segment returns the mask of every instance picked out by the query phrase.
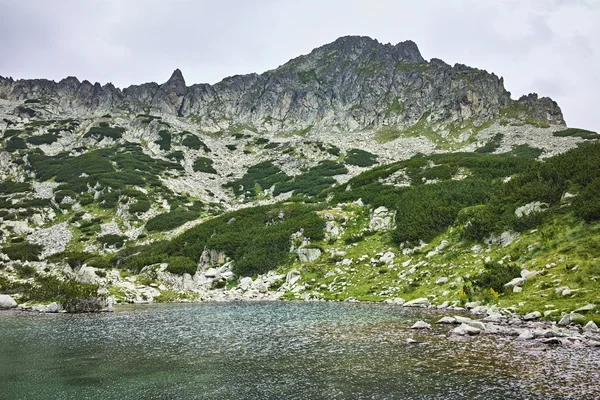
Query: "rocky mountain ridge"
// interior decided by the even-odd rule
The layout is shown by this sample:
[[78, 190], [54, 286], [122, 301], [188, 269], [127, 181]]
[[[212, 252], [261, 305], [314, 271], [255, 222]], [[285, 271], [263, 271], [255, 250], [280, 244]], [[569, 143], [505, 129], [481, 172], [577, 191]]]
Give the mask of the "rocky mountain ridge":
[[554, 101], [533, 94], [514, 101], [504, 87], [503, 79], [492, 73], [458, 64], [451, 66], [436, 58], [428, 62], [422, 57], [416, 44], [409, 40], [395, 45], [383, 44], [367, 37], [347, 36], [318, 48], [279, 67], [261, 74], [235, 75], [214, 85], [198, 84], [187, 86], [180, 70], [175, 70], [169, 80], [162, 85], [152, 82], [120, 89], [109, 83], [104, 85], [70, 77], [57, 82], [42, 79], [16, 80], [0, 77], [0, 98], [15, 105], [15, 113], [23, 116], [37, 111], [16, 104], [25, 101], [40, 101], [48, 113], [80, 117], [97, 117], [107, 114], [127, 115], [143, 113], [193, 120], [201, 131], [216, 133], [243, 126], [262, 132], [355, 132], [393, 129], [402, 133], [421, 122], [443, 136], [451, 132], [479, 126], [500, 116], [503, 109], [514, 109], [553, 125], [565, 125], [560, 108]]

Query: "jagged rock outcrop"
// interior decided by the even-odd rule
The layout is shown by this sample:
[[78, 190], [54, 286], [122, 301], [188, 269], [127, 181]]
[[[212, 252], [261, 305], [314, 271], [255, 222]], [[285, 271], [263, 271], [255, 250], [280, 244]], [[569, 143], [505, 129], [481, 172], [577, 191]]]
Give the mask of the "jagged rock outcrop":
[[[502, 107], [517, 103], [534, 117], [556, 124], [565, 124], [560, 109], [550, 98], [538, 98], [536, 94], [525, 96], [516, 102], [511, 99], [502, 79], [492, 73], [458, 64], [451, 66], [438, 59], [424, 60], [415, 42], [407, 41], [394, 45], [381, 43], [368, 37], [347, 36], [318, 48], [306, 55], [300, 56], [273, 70], [260, 74], [239, 75], [227, 78], [215, 85], [197, 84], [188, 87], [180, 70], [176, 70], [165, 84], [148, 83], [119, 90], [109, 83], [103, 86], [69, 77], [57, 82], [42, 79], [20, 80], [0, 77], [0, 98], [14, 103], [14, 113], [18, 115], [47, 112], [81, 116], [123, 113], [154, 113], [174, 117], [190, 117], [205, 131], [214, 132], [245, 126], [261, 131], [335, 131], [376, 131], [382, 129], [404, 130], [414, 127], [426, 127], [445, 135], [453, 129], [480, 125], [498, 116]], [[37, 103], [21, 104], [26, 100], [39, 100], [44, 107], [37, 107]]]

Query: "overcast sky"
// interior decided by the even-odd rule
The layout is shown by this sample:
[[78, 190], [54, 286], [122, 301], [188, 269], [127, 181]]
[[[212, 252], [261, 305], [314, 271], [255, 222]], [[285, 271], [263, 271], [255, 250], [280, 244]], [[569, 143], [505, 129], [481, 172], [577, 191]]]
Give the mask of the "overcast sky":
[[599, 105], [600, 85], [600, 0], [343, 0], [0, 0], [0, 75], [16, 78], [46, 78], [58, 80], [69, 75], [103, 84], [111, 82], [120, 87], [151, 81], [163, 83], [176, 67], [181, 69], [188, 85], [195, 83], [215, 83], [227, 76], [273, 69], [292, 58], [346, 35], [366, 35], [385, 43], [395, 43], [409, 39], [416, 42], [424, 58], [440, 58], [450, 64], [461, 63], [487, 70], [505, 78], [505, 85], [514, 99], [531, 92], [551, 97], [562, 107], [568, 125], [600, 131]]

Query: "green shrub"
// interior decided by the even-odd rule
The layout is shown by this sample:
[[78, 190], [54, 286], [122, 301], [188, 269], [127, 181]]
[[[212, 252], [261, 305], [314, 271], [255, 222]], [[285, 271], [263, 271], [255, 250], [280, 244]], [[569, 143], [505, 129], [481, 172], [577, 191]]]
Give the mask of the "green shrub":
[[90, 128], [88, 132], [84, 136], [84, 138], [95, 138], [96, 140], [100, 140], [105, 137], [108, 137], [117, 140], [121, 138], [123, 133], [125, 132], [125, 128], [119, 127], [111, 127], [106, 123], [101, 123], [101, 126], [95, 127]]
[[197, 263], [187, 257], [183, 256], [174, 256], [169, 258], [168, 263], [167, 271], [175, 274], [182, 275], [186, 273], [193, 275], [197, 272]]
[[64, 307], [69, 307], [69, 305], [81, 299], [97, 297], [98, 285], [80, 283], [72, 279], [62, 280], [50, 275], [40, 275], [35, 278], [34, 285], [27, 291], [23, 293], [22, 300], [28, 302], [47, 302], [56, 301]]
[[462, 227], [461, 237], [468, 240], [482, 240], [490, 235], [496, 230], [499, 218], [497, 214], [488, 207], [484, 205], [479, 205], [475, 206], [463, 208], [459, 213], [456, 220], [456, 224]]
[[193, 165], [193, 168], [195, 172], [201, 172], [213, 174], [217, 174], [217, 172], [213, 167], [213, 162], [211, 159], [204, 157], [200, 157], [195, 160], [195, 161]]
[[346, 164], [353, 165], [361, 167], [366, 167], [371, 166], [377, 163], [377, 156], [373, 154], [363, 150], [357, 149], [351, 149], [347, 151], [346, 156], [344, 160]]
[[180, 162], [184, 160], [185, 156], [183, 152], [181, 151], [174, 151], [170, 153], [165, 157], [168, 159], [176, 162]]
[[195, 150], [203, 149], [205, 152], [210, 153], [211, 151], [205, 143], [196, 136], [188, 132], [188, 133], [184, 138], [182, 142], [182, 145]]
[[15, 271], [20, 278], [25, 279], [35, 276], [36, 272], [36, 268], [30, 265], [26, 265], [18, 263], [17, 262], [14, 266]]
[[148, 221], [146, 225], [146, 229], [151, 232], [154, 231], [164, 231], [173, 229], [178, 227], [182, 225], [186, 222], [199, 218], [199, 214], [195, 212], [180, 210], [176, 210], [158, 215]]
[[583, 139], [596, 140], [600, 138], [600, 136], [595, 132], [587, 130], [575, 128], [567, 128], [562, 130], [554, 132], [552, 136], [561, 137], [579, 137]]
[[26, 242], [24, 243], [19, 243], [7, 245], [4, 246], [2, 251], [13, 261], [17, 260], [22, 261], [39, 261], [39, 258], [43, 250], [43, 246]]
[[9, 180], [0, 182], [0, 194], [7, 195], [18, 193], [28, 192], [31, 188], [31, 184], [27, 183], [16, 182]]
[[222, 215], [198, 225], [167, 242], [156, 243], [133, 250], [123, 250], [113, 262], [119, 262], [122, 267], [136, 272], [147, 265], [162, 262], [173, 256], [187, 257], [191, 260], [198, 260], [205, 249], [220, 250], [236, 261], [234, 269], [235, 274], [250, 276], [271, 270], [286, 262], [293, 260], [293, 256], [289, 254], [290, 235], [303, 229], [304, 236], [317, 241], [323, 239], [325, 222], [314, 212], [315, 208], [297, 204], [275, 205], [250, 208]]
[[38, 145], [51, 144], [57, 141], [58, 137], [51, 133], [47, 133], [49, 134], [45, 134], [37, 136], [32, 136], [27, 139], [27, 142], [33, 145]]
[[231, 151], [235, 151], [237, 148], [237, 146], [235, 145], [231, 145], [232, 144], [224, 146], [229, 150]]
[[499, 133], [495, 135], [485, 144], [485, 145], [477, 149], [476, 152], [481, 153], [492, 153], [498, 149], [500, 147], [502, 139], [504, 138], [504, 134]]
[[497, 262], [490, 262], [484, 264], [484, 270], [480, 275], [476, 277], [473, 284], [482, 290], [490, 289], [494, 289], [496, 292], [501, 293], [505, 290], [504, 285], [515, 278], [520, 277], [521, 268], [514, 264], [501, 264]]
[[328, 153], [336, 157], [340, 155], [340, 150], [339, 148], [335, 146], [332, 146], [327, 149], [327, 151]]
[[129, 208], [129, 212], [132, 213], [144, 213], [150, 210], [151, 206], [150, 201], [145, 199], [141, 199], [143, 200], [139, 200], [135, 203], [130, 205]]
[[104, 245], [109, 246], [122, 247], [127, 239], [128, 239], [126, 236], [114, 234], [108, 234], [101, 236], [97, 237], [97, 241], [103, 244]]
[[18, 150], [27, 149], [27, 146], [24, 140], [20, 137], [14, 137], [6, 141], [6, 145], [5, 150], [8, 152], [14, 152]]
[[281, 193], [293, 191], [293, 195], [298, 195], [315, 196], [324, 190], [332, 186], [337, 181], [331, 176], [343, 174], [348, 172], [347, 168], [343, 165], [332, 161], [326, 160], [321, 162], [317, 166], [313, 167], [307, 172], [297, 176], [288, 181], [277, 183], [274, 190], [273, 195], [276, 196]]
[[160, 149], [164, 151], [169, 151], [171, 148], [172, 137], [170, 132], [166, 130], [160, 130], [158, 134], [160, 138], [160, 139], [154, 142], [158, 144]]
[[269, 188], [279, 182], [284, 182], [290, 179], [289, 177], [270, 161], [264, 161], [249, 168], [246, 174], [240, 179], [228, 183], [224, 186], [227, 187], [232, 188], [236, 195], [247, 194], [254, 195], [254, 190], [257, 185], [261, 188]]
[[596, 177], [590, 184], [586, 186], [584, 190], [576, 197], [572, 203], [575, 215], [581, 218], [587, 222], [600, 221], [600, 177]]

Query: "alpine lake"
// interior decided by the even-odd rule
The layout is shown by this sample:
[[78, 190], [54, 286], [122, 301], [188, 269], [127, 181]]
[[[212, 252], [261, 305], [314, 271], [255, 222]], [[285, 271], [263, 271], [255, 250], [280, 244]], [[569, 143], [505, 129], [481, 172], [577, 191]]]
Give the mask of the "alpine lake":
[[[555, 347], [498, 336], [458, 337], [447, 335], [449, 327], [434, 324], [444, 313], [436, 310], [410, 309], [390, 305], [359, 303], [260, 302], [238, 302], [234, 303], [168, 304], [118, 306], [113, 313], [93, 314], [33, 314], [21, 312], [0, 312], [0, 399], [469, 399], [600, 399], [600, 351], [596, 349]], [[432, 330], [418, 331], [409, 328], [418, 319], [433, 324]]]

